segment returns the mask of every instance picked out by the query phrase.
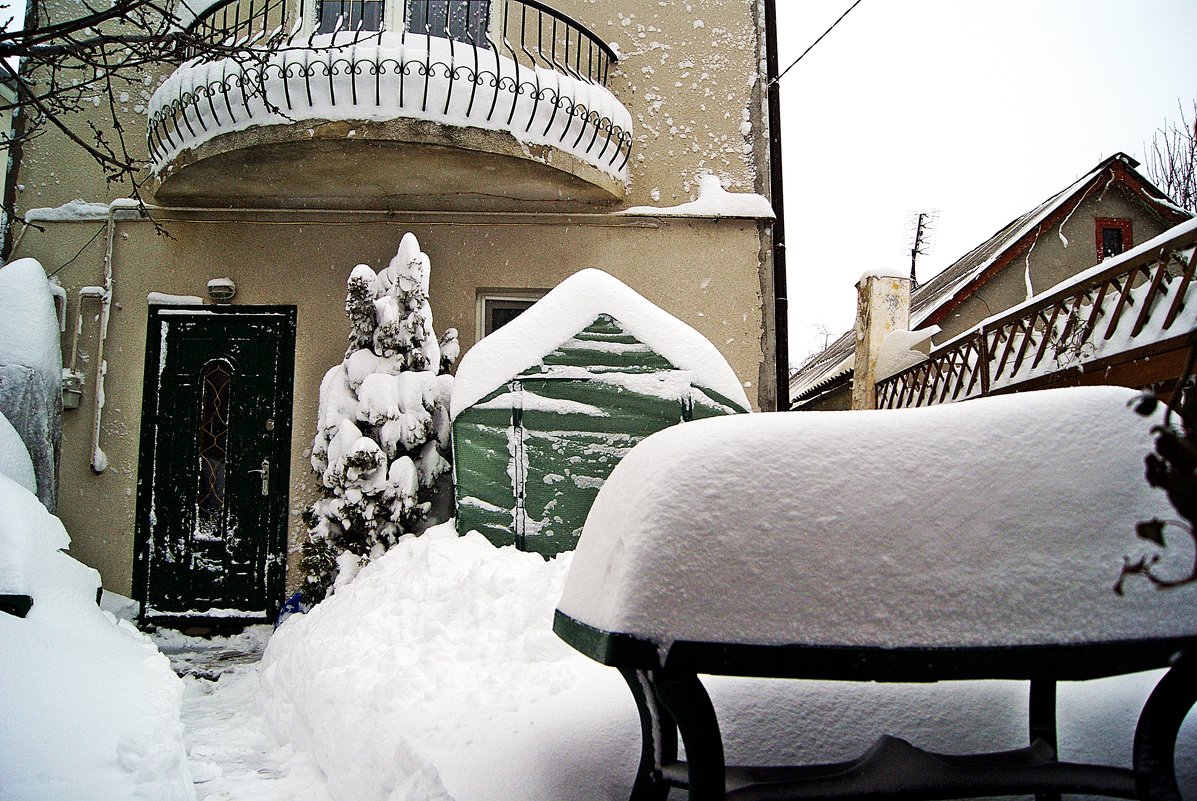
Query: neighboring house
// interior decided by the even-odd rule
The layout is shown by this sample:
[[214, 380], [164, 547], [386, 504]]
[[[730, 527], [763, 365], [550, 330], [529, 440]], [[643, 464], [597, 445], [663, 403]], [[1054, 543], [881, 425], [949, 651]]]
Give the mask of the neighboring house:
[[[438, 332], [456, 327], [464, 350], [581, 267], [601, 267], [714, 342], [758, 408], [773, 408], [776, 393], [772, 216], [766, 200], [735, 202], [771, 193], [764, 4], [641, 0], [408, 0], [384, 3], [220, 0], [189, 4], [187, 23], [212, 42], [249, 41], [278, 29], [298, 31], [292, 46], [265, 61], [165, 64], [121, 108], [125, 130], [148, 128], [145, 154], [153, 166], [151, 221], [77, 147], [52, 130], [24, 147], [17, 210], [46, 230], [18, 229], [13, 256], [36, 256], [70, 291], [70, 317], [83, 327], [65, 365], [84, 380], [81, 406], [65, 415], [59, 512], [72, 536], [72, 554], [101, 571], [107, 587], [145, 600], [146, 576], [164, 564], [222, 564], [241, 599], [195, 611], [211, 616], [263, 617], [280, 604], [278, 573], [286, 567], [288, 588], [298, 585], [296, 550], [306, 533], [301, 517], [316, 488], [309, 462], [320, 378], [343, 357], [348, 324], [343, 312], [346, 279], [355, 264], [385, 265], [405, 231], [413, 231], [434, 263], [429, 292]], [[262, 543], [249, 562], [194, 525], [200, 502], [230, 517], [226, 538]], [[217, 458], [225, 481], [199, 499], [195, 464]], [[168, 552], [154, 532], [160, 527], [196, 532], [192, 549]], [[158, 432], [176, 427], [199, 432], [186, 449], [155, 449]], [[268, 100], [241, 94], [248, 85], [264, 85]], [[152, 315], [149, 301], [205, 304], [158, 307]], [[716, 175], [729, 194], [701, 178]], [[57, 0], [65, 15], [78, 5]]]
[[[934, 341], [943, 343], [975, 327], [979, 322], [1021, 303], [1108, 258], [1147, 241], [1191, 217], [1137, 171], [1138, 162], [1121, 152], [1099, 163], [1091, 172], [1013, 221], [910, 294], [910, 328], [915, 331], [939, 328]], [[803, 410], [846, 409], [850, 405], [856, 336], [851, 330], [790, 374], [791, 408]]]

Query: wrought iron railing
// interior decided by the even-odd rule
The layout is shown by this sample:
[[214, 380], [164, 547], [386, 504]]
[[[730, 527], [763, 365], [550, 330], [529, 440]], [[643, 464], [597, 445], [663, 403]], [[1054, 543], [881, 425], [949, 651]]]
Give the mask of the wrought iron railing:
[[556, 144], [615, 174], [628, 164], [632, 141], [630, 118], [607, 113], [617, 102], [604, 90], [616, 53], [580, 23], [537, 0], [393, 0], [385, 7], [382, 0], [218, 0], [187, 27], [185, 52], [192, 58], [175, 75], [189, 69], [187, 80], [165, 83], [151, 105], [148, 140], [152, 158], [159, 167], [179, 150], [230, 128], [314, 116], [331, 105], [375, 106], [367, 117], [377, 119], [379, 107], [394, 107], [399, 114], [440, 115], [463, 123], [510, 129], [517, 137]]
[[343, 32], [361, 42], [389, 30], [408, 36], [423, 35], [448, 39], [486, 49], [494, 49], [529, 68], [542, 67], [605, 87], [611, 66], [618, 59], [614, 51], [578, 21], [538, 0], [389, 0], [255, 0], [218, 0], [187, 26], [185, 53], [188, 58], [213, 54], [219, 56], [231, 48], [274, 46], [299, 47], [312, 46], [312, 34]]
[[1153, 342], [1184, 337], [1197, 320], [1197, 291], [1194, 287], [1194, 273], [1197, 266], [1197, 223], [1179, 225], [1162, 243], [1125, 258], [1119, 258], [1106, 269], [989, 320], [975, 330], [959, 336], [930, 353], [928, 360], [877, 383], [878, 408], [921, 407], [987, 395], [997, 391], [1010, 391], [1020, 384], [1071, 368], [1082, 368]]

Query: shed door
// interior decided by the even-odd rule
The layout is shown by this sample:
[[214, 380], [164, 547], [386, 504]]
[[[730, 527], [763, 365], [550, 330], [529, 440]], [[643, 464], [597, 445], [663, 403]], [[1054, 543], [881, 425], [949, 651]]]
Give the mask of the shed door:
[[[524, 379], [515, 383], [519, 419], [512, 428], [516, 439], [511, 472], [517, 505], [514, 517], [517, 548], [553, 555], [575, 547], [597, 492], [623, 456], [644, 437], [689, 418], [688, 393], [683, 401], [675, 390], [654, 394], [591, 378], [584, 380], [552, 379]], [[676, 380], [676, 374], [664, 372], [636, 377], [643, 386], [659, 380], [663, 387]]]
[[135, 579], [146, 619], [199, 618], [271, 619], [281, 604], [284, 579], [295, 313], [293, 308], [158, 308], [151, 309], [139, 481], [137, 556]]

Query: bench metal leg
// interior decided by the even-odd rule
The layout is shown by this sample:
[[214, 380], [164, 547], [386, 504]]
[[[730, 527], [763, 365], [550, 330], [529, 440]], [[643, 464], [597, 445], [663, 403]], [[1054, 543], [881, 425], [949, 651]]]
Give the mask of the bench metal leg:
[[1197, 702], [1197, 653], [1183, 653], [1153, 690], [1142, 711], [1136, 731], [1134, 745], [1134, 767], [1136, 787], [1139, 797], [1145, 801], [1182, 801], [1175, 774], [1174, 751], [1179, 730], [1187, 715]]
[[619, 669], [635, 698], [640, 720], [642, 739], [642, 750], [636, 777], [629, 801], [666, 801], [670, 787], [663, 774], [663, 766], [677, 762], [677, 724], [671, 715], [656, 699], [649, 671]]
[[676, 721], [685, 747], [689, 781], [688, 788], [690, 801], [724, 801], [726, 784], [724, 755], [718, 722], [708, 695], [695, 673], [662, 671], [655, 676], [655, 688], [658, 697]]
[[[1041, 743], [1049, 747], [1052, 755], [1051, 760], [1055, 762], [1058, 758], [1057, 720], [1057, 681], [1046, 679], [1038, 679], [1030, 681], [1029, 700], [1029, 733], [1031, 746]], [[1036, 793], [1036, 801], [1061, 801], [1061, 793]]]

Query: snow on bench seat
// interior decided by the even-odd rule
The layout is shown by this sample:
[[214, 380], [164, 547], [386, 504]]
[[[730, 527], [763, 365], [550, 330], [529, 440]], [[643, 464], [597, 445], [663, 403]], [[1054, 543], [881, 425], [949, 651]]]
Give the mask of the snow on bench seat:
[[[559, 621], [654, 646], [663, 664], [675, 642], [911, 649], [1014, 648], [1132, 642], [1197, 636], [1197, 587], [1161, 592], [1131, 580], [1125, 598], [1112, 592], [1125, 556], [1143, 547], [1134, 534], [1136, 522], [1177, 517], [1162, 492], [1146, 485], [1142, 460], [1152, 447], [1151, 424], [1127, 406], [1136, 393], [1120, 388], [1093, 387], [1020, 394], [928, 408], [875, 412], [776, 413], [705, 420], [656, 433], [635, 447], [612, 473], [589, 514], [558, 609]], [[1183, 567], [1193, 554], [1169, 553]]]

